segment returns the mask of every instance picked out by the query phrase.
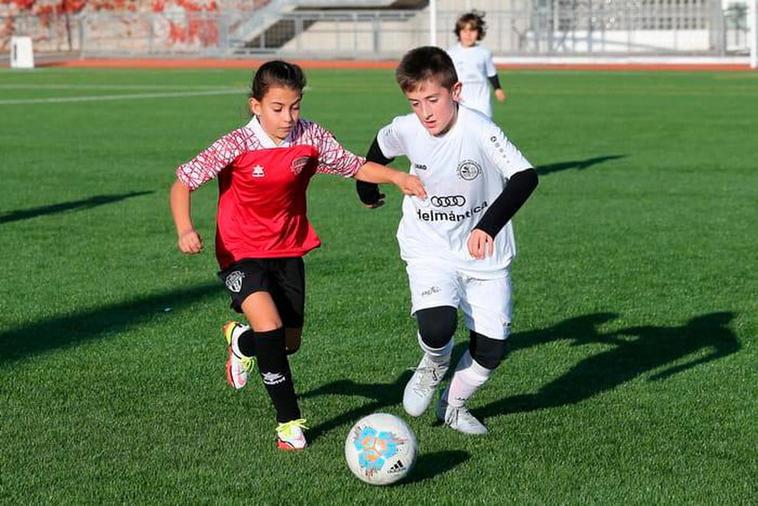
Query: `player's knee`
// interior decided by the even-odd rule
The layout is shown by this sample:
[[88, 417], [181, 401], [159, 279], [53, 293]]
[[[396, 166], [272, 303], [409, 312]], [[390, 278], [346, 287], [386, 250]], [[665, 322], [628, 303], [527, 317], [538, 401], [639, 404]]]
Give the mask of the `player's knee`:
[[302, 328], [285, 328], [285, 347], [287, 355], [291, 355], [297, 352], [300, 348], [302, 340]]
[[507, 340], [503, 339], [493, 339], [472, 331], [470, 340], [469, 349], [471, 356], [477, 363], [486, 368], [492, 370], [496, 369], [505, 357], [508, 351]]
[[448, 306], [440, 306], [417, 311], [416, 316], [419, 328], [419, 333], [424, 344], [432, 349], [439, 349], [445, 347], [451, 340], [457, 328], [457, 312], [456, 308]]

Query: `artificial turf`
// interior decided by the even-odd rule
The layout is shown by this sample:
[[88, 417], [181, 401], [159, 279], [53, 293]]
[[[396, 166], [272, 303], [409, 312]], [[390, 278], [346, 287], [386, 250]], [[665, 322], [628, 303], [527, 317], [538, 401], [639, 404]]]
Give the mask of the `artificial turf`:
[[[756, 170], [758, 73], [505, 71], [500, 76], [510, 98], [494, 107], [496, 120], [539, 170], [540, 188], [514, 219], [519, 255], [513, 267], [516, 304], [510, 355], [470, 406], [491, 428], [486, 438], [465, 437], [435, 423], [431, 411], [416, 420], [404, 415], [400, 402], [405, 381], [419, 357], [404, 268], [394, 238], [401, 196], [390, 187], [385, 208], [369, 211], [357, 202], [352, 181], [316, 176], [309, 190], [309, 213], [324, 246], [305, 257], [308, 281], [304, 346], [291, 360], [312, 447], [296, 455], [275, 450], [273, 410], [257, 380], [240, 393], [230, 390], [224, 379], [225, 348], [219, 328], [234, 315], [218, 279], [212, 250], [216, 185], [210, 184], [195, 193], [193, 215], [207, 246], [202, 256], [184, 257], [178, 253], [166, 196], [177, 165], [246, 120], [245, 95], [251, 72], [232, 70], [50, 70], [0, 72], [0, 503], [136, 503], [369, 504], [548, 503], [751, 503], [758, 494], [758, 395], [756, 337], [758, 329], [758, 174]], [[409, 108], [387, 70], [310, 70], [302, 115], [329, 128], [346, 147], [363, 154], [378, 129]], [[422, 454], [407, 481], [387, 488], [369, 487], [351, 476], [343, 461], [343, 442], [352, 423], [375, 410], [401, 415], [416, 432]], [[467, 334], [461, 323], [455, 353], [462, 353]]]

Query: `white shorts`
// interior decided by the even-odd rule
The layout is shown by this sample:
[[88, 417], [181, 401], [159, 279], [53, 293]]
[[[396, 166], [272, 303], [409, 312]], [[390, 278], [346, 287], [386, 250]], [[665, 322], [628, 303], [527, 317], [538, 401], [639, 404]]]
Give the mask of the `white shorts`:
[[406, 265], [407, 270], [412, 301], [411, 315], [420, 310], [440, 306], [452, 306], [462, 310], [467, 328], [492, 339], [506, 339], [509, 333], [512, 316], [512, 294], [509, 268], [502, 277], [491, 279], [478, 279], [463, 275], [453, 268], [442, 264], [414, 263]]

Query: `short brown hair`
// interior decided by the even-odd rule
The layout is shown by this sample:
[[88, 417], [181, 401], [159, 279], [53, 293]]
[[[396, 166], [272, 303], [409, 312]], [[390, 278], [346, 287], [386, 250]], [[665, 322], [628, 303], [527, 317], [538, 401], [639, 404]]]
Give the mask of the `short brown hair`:
[[395, 72], [396, 80], [404, 92], [414, 91], [424, 82], [430, 80], [436, 80], [439, 85], [449, 90], [458, 82], [458, 78], [453, 61], [445, 51], [437, 47], [431, 46], [423, 46], [408, 51], [402, 59]]
[[478, 35], [477, 40], [482, 40], [486, 34], [486, 23], [484, 20], [485, 12], [473, 10], [460, 16], [457, 21], [454, 32], [459, 39], [460, 37], [460, 33], [466, 26], [471, 25], [474, 30], [478, 31]]

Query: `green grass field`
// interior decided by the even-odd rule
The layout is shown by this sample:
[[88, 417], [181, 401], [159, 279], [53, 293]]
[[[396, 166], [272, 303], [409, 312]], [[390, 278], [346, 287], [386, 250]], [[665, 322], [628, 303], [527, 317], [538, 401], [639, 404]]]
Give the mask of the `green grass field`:
[[[435, 424], [432, 412], [412, 421], [401, 411], [402, 388], [419, 356], [404, 272], [394, 237], [401, 197], [390, 188], [387, 207], [371, 212], [358, 204], [351, 181], [318, 176], [309, 188], [310, 216], [325, 245], [307, 256], [308, 294], [304, 347], [292, 360], [302, 410], [309, 421], [311, 448], [296, 455], [275, 450], [272, 409], [258, 380], [239, 393], [225, 385], [222, 323], [234, 316], [218, 280], [212, 251], [216, 186], [210, 183], [195, 195], [194, 219], [207, 243], [206, 253], [192, 258], [178, 254], [166, 197], [177, 165], [246, 120], [245, 95], [250, 72], [227, 70], [126, 71], [47, 69], [24, 72], [1, 69], [0, 84], [0, 502], [11, 504], [68, 503], [430, 504], [511, 503], [748, 504], [758, 497], [758, 351], [756, 345], [758, 302], [758, 174], [756, 170], [758, 73], [505, 72], [501, 76], [510, 99], [496, 106], [496, 120], [541, 172], [541, 186], [515, 220], [519, 257], [514, 266], [516, 301], [512, 353], [470, 406], [491, 428], [488, 437], [470, 438]], [[329, 127], [348, 148], [364, 153], [378, 128], [408, 108], [389, 71], [311, 71], [302, 115]], [[343, 443], [349, 427], [363, 414], [387, 411], [408, 420], [420, 442], [421, 456], [409, 481], [386, 489], [367, 486], [351, 476], [343, 461]], [[455, 354], [461, 354], [467, 334], [461, 324]]]

